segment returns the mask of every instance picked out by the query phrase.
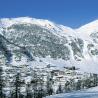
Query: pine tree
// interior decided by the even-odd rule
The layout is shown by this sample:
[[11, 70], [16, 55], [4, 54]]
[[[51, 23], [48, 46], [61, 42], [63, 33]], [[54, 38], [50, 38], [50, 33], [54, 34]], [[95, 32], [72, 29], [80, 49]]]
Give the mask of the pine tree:
[[0, 98], [4, 98], [3, 91], [3, 82], [2, 73], [3, 71], [1, 66], [0, 68]]
[[70, 82], [68, 81], [66, 81], [65, 86], [65, 92], [69, 92], [70, 90]]
[[38, 81], [37, 77], [38, 79], [36, 71], [34, 69], [33, 78], [31, 82], [31, 84], [33, 88], [33, 98], [36, 98], [37, 96], [38, 91], [37, 90], [38, 85]]
[[53, 82], [51, 78], [47, 77], [47, 91], [48, 95], [52, 95], [53, 92], [52, 83]]
[[19, 98], [20, 96], [20, 88], [21, 84], [20, 77], [20, 73], [17, 73], [15, 79], [15, 84], [14, 82], [15, 87], [15, 91], [14, 98]]
[[42, 98], [43, 96], [44, 91], [43, 90], [43, 76], [41, 74], [38, 80], [39, 80], [39, 85], [40, 87], [38, 91], [38, 95], [37, 98]]
[[56, 93], [63, 93], [61, 83], [58, 88], [58, 92]]
[[26, 90], [27, 96], [26, 94], [26, 98], [32, 98], [32, 94], [29, 88], [30, 88], [30, 84], [27, 84]]
[[94, 77], [93, 81], [94, 83], [94, 87], [97, 86], [98, 78], [97, 74], [93, 74], [93, 79]]
[[92, 82], [90, 78], [87, 78], [85, 81], [85, 87], [88, 88], [92, 87]]
[[76, 85], [76, 90], [80, 90], [81, 88], [81, 80], [78, 80], [77, 84]]

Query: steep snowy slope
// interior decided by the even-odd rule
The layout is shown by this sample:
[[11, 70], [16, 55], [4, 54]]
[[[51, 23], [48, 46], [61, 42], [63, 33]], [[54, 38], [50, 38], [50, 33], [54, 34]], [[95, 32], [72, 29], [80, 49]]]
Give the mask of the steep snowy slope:
[[[97, 60], [98, 58], [98, 20], [96, 20], [94, 21], [89, 23], [80, 27], [80, 28], [74, 30], [77, 32], [77, 36], [83, 40], [84, 42], [84, 51], [85, 59], [87, 59], [87, 61], [92, 62], [94, 63], [92, 64], [88, 63], [90, 64], [88, 64], [89, 66], [94, 64], [94, 66], [98, 64]], [[97, 65], [96, 67], [94, 67], [96, 70]]]
[[91, 35], [94, 33], [98, 32], [98, 20], [96, 20], [92, 22], [82, 26], [80, 28], [76, 29], [76, 32], [80, 35], [82, 36], [79, 36], [86, 40], [91, 40]]

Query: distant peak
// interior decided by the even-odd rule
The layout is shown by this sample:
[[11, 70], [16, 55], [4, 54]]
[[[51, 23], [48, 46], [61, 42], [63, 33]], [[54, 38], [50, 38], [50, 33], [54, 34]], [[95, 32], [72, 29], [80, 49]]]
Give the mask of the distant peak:
[[84, 28], [93, 29], [98, 28], [98, 20], [94, 20], [96, 21], [93, 21], [84, 25], [79, 28], [80, 29], [86, 29]]
[[93, 33], [98, 32], [98, 20], [96, 20], [91, 22], [87, 24], [86, 24], [75, 30], [76, 31], [78, 35], [82, 35], [79, 37], [82, 37], [84, 39], [88, 39], [89, 40], [90, 39], [90, 35]]

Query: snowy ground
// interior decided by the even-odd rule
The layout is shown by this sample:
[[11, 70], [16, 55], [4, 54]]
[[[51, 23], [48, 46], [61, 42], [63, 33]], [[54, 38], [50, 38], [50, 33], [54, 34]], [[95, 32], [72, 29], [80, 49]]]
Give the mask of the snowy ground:
[[45, 98], [98, 98], [98, 87], [93, 87], [95, 88], [87, 89], [89, 90], [75, 92], [63, 94], [58, 94], [53, 96], [49, 96]]

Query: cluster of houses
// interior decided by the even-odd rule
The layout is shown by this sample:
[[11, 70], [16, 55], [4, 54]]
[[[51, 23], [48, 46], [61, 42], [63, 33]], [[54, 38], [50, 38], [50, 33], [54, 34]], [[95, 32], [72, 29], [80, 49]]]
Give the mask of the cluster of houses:
[[[68, 86], [65, 85], [68, 85], [68, 81], [70, 84], [70, 81], [74, 81], [74, 83], [76, 83], [80, 80], [84, 80], [87, 79], [93, 75], [90, 73], [81, 72], [79, 69], [74, 66], [69, 67], [65, 67], [60, 69], [55, 66], [50, 65], [52, 64], [47, 64], [42, 66], [38, 65], [34, 65], [30, 66], [29, 63], [24, 63], [26, 64], [20, 63], [22, 61], [16, 57], [14, 58], [15, 62], [18, 62], [16, 63], [11, 63], [7, 64], [6, 61], [6, 59], [4, 55], [0, 55], [0, 67], [4, 68], [3, 69], [2, 75], [4, 82], [5, 86], [4, 84], [3, 90], [4, 92], [8, 97], [8, 93], [9, 94], [15, 90], [15, 84], [17, 73], [19, 76], [19, 81], [20, 85], [19, 89], [21, 93], [25, 95], [28, 88], [29, 91], [34, 93], [35, 88], [36, 90], [40, 89], [40, 90], [44, 89], [45, 91], [50, 88], [54, 94], [57, 93], [58, 90], [64, 90], [64, 88]], [[97, 79], [98, 77], [98, 75], [94, 75], [96, 76]]]

